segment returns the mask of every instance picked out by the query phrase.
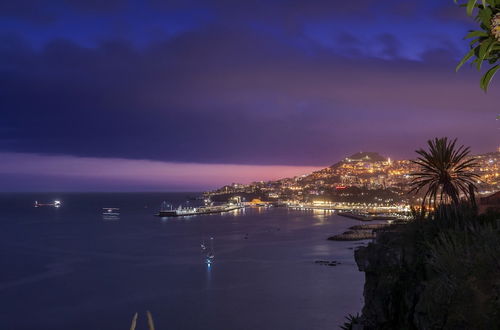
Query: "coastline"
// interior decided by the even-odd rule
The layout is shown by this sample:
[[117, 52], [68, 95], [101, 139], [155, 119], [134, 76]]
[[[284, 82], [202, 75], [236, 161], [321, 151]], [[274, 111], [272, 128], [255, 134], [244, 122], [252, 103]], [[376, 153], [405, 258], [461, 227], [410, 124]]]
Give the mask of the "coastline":
[[395, 216], [383, 215], [364, 213], [343, 212], [339, 212], [338, 215], [341, 216], [351, 218], [356, 220], [365, 221], [386, 220], [395, 220], [399, 219]]

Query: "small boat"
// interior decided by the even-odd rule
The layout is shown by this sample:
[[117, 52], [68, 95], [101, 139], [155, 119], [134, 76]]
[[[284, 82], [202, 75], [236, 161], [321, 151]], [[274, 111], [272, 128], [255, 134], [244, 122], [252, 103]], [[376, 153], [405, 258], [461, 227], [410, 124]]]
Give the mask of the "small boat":
[[104, 220], [118, 220], [120, 215], [120, 209], [118, 208], [109, 207], [107, 208], [103, 208], [103, 210], [102, 215]]
[[207, 253], [206, 258], [206, 262], [209, 266], [214, 262], [215, 256], [213, 245], [214, 238], [212, 237], [210, 237], [210, 251]]
[[62, 201], [56, 200], [52, 203], [40, 203], [37, 201], [35, 201], [34, 206], [34, 207], [39, 208], [37, 207], [50, 206], [57, 208], [61, 207], [62, 203], [60, 202]]

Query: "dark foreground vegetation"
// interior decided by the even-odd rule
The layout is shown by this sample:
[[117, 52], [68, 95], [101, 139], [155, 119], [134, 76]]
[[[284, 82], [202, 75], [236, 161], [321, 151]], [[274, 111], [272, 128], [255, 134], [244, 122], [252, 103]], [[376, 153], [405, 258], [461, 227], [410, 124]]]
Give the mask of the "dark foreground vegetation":
[[414, 173], [413, 190], [425, 192], [420, 209], [414, 212], [414, 221], [403, 225], [393, 225], [378, 231], [375, 241], [355, 251], [355, 258], [360, 270], [365, 272], [364, 305], [361, 316], [349, 316], [343, 329], [500, 329], [500, 214], [493, 208], [479, 215], [475, 195], [477, 178], [471, 171], [476, 165], [474, 158], [468, 157], [469, 149], [462, 146], [456, 147], [456, 141], [443, 138], [428, 141], [428, 151], [420, 149], [416, 152], [420, 155], [415, 162], [419, 167], [419, 171]]
[[364, 291], [365, 305], [360, 318], [352, 318], [353, 328], [366, 329], [500, 329], [500, 214], [491, 211], [483, 215], [476, 215], [474, 209], [466, 204], [459, 209], [449, 206], [441, 206], [434, 214], [416, 220], [410, 224], [390, 227], [384, 232], [378, 232], [376, 241], [356, 251], [355, 256], [360, 270], [365, 272], [366, 278]]

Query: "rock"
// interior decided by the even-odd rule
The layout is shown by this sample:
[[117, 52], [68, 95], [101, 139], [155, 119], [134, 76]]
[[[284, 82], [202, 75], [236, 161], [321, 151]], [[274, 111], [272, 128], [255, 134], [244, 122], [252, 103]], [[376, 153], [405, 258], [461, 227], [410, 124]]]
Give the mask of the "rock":
[[335, 266], [341, 263], [336, 261], [321, 260], [317, 260], [313, 262], [320, 265], [333, 266]]
[[365, 273], [364, 298], [365, 302], [362, 312], [362, 317], [365, 330], [380, 329], [417, 329], [413, 320], [419, 293], [418, 283], [421, 275], [415, 267], [416, 253], [414, 246], [397, 239], [397, 233], [387, 233], [383, 238], [389, 241], [371, 243], [367, 246], [359, 247], [354, 252], [356, 262], [359, 270]]

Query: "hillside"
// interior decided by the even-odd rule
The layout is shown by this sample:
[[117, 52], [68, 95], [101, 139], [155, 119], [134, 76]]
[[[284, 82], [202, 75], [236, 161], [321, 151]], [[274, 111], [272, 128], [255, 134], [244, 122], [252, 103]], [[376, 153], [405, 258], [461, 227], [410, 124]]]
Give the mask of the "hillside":
[[[247, 184], [232, 183], [205, 194], [219, 200], [223, 200], [232, 196], [241, 196], [248, 199], [255, 198], [272, 201], [286, 200], [305, 201], [316, 200], [320, 198], [332, 200], [354, 202], [382, 202], [386, 203], [403, 202], [409, 197], [406, 193], [411, 181], [410, 174], [416, 171], [415, 165], [409, 160], [398, 160], [392, 161], [376, 152], [357, 152], [330, 166], [314, 172], [291, 178], [286, 178], [269, 181], [260, 181]], [[485, 193], [500, 190], [500, 152], [494, 152], [475, 156], [480, 164], [477, 171], [484, 182], [478, 184], [479, 191]]]
[[[355, 161], [376, 162], [383, 162], [387, 160], [387, 158], [383, 156], [376, 152], [359, 152], [347, 157], [342, 161], [339, 163], [346, 162]], [[334, 165], [331, 166], [334, 166], [338, 164], [338, 163]]]

